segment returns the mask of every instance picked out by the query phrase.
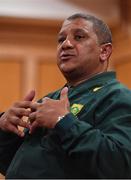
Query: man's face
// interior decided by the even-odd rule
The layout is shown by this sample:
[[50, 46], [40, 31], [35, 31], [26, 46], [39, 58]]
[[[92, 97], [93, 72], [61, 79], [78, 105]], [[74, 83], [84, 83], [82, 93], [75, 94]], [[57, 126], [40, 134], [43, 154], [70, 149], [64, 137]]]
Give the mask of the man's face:
[[71, 20], [72, 21], [66, 20], [63, 24], [58, 36], [57, 58], [57, 62], [58, 66], [62, 73], [66, 76], [69, 74], [73, 73], [77, 75], [85, 77], [89, 77], [97, 71], [98, 71], [100, 64], [100, 45], [99, 45], [97, 36], [93, 30], [93, 26], [92, 22], [85, 20], [81, 18], [77, 18], [79, 19]]

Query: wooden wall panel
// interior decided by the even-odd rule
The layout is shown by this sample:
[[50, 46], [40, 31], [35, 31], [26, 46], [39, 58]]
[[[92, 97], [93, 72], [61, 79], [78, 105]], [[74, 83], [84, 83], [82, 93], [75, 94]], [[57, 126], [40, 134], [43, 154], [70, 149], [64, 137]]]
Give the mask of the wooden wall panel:
[[131, 38], [126, 34], [125, 36], [123, 33], [123, 38], [121, 35], [121, 38], [117, 39], [117, 41], [115, 43], [114, 51], [113, 53], [112, 60], [114, 68], [115, 69], [117, 74], [117, 78], [128, 87], [131, 89]]
[[0, 111], [2, 111], [6, 109], [10, 106], [13, 101], [16, 100], [20, 99], [21, 93], [21, 65], [20, 61], [16, 61], [12, 60], [10, 60], [4, 59], [0, 60]]
[[39, 97], [42, 97], [50, 92], [51, 92], [57, 89], [62, 87], [65, 83], [66, 82], [58, 68], [56, 64], [56, 62], [44, 62], [44, 61], [39, 64], [39, 71], [38, 69], [39, 75], [39, 82], [38, 91]]
[[118, 64], [115, 66], [117, 73], [117, 78], [124, 84], [129, 88], [131, 89], [131, 61], [126, 61], [124, 62], [123, 60], [123, 63]]

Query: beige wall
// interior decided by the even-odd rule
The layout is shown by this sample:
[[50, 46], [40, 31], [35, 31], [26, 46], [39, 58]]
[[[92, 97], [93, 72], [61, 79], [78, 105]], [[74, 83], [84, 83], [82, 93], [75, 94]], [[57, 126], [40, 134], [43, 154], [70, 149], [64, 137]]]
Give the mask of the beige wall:
[[17, 100], [22, 99], [27, 92], [32, 89], [36, 89], [36, 99], [37, 99], [54, 90], [64, 85], [65, 81], [58, 69], [56, 65], [56, 40], [57, 34], [59, 27], [60, 22], [54, 21], [46, 21], [26, 20], [8, 19], [0, 19], [0, 26], [2, 26], [2, 29], [0, 29], [0, 80], [0, 111], [6, 110], [13, 102]]

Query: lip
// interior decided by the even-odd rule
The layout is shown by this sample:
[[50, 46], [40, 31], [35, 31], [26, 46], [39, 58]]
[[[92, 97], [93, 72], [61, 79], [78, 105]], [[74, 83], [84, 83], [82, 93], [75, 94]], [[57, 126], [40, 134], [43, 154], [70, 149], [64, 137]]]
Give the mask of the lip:
[[66, 60], [70, 59], [75, 56], [74, 54], [62, 52], [60, 55], [60, 59], [62, 60]]

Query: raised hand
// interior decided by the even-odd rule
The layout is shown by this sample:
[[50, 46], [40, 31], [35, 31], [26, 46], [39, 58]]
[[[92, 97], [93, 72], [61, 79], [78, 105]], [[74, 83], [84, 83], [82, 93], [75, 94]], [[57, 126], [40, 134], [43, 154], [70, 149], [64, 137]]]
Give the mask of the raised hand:
[[0, 120], [0, 129], [2, 129], [4, 131], [12, 132], [18, 135], [19, 136], [23, 137], [24, 135], [23, 131], [22, 131], [17, 127], [20, 126], [25, 128], [29, 128], [29, 124], [26, 122], [22, 120], [23, 115], [28, 117], [30, 113], [30, 109], [29, 109], [31, 105], [32, 102], [30, 102], [34, 99], [35, 95], [35, 91], [33, 90], [31, 91], [27, 94], [23, 100], [24, 101], [19, 101], [14, 103], [1, 117]]
[[36, 111], [30, 114], [29, 117], [29, 118], [31, 122], [30, 129], [30, 133], [34, 133], [32, 132], [38, 127], [54, 128], [54, 127], [56, 124], [59, 116], [63, 116], [69, 113], [69, 105], [70, 105], [68, 97], [68, 88], [66, 87], [62, 89], [60, 96], [60, 100], [54, 100], [47, 97], [44, 98], [42, 103], [37, 103], [32, 106], [33, 109], [36, 109]]

